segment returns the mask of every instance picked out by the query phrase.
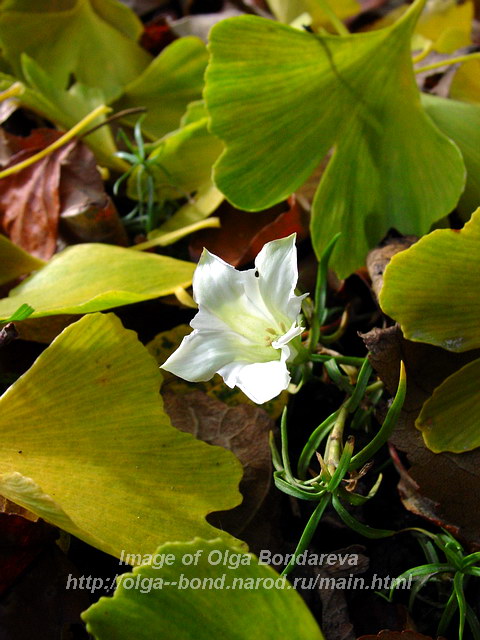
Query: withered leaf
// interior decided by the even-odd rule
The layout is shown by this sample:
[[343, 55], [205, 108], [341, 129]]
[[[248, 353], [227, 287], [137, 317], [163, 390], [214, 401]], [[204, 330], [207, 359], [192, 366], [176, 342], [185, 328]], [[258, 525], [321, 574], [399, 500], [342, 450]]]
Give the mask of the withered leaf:
[[[345, 590], [340, 589], [320, 588], [319, 594], [322, 605], [322, 631], [327, 639], [344, 640], [355, 640], [354, 627], [350, 621]], [[329, 578], [347, 577], [351, 575], [364, 573], [369, 568], [369, 559], [363, 554], [365, 547], [358, 545], [352, 545], [346, 548], [333, 552], [342, 556], [349, 554], [356, 554], [358, 559], [356, 566], [337, 563], [331, 566], [325, 565], [314, 567], [314, 572], [322, 577]]]
[[[48, 259], [56, 252], [60, 217], [65, 215], [64, 231], [71, 236], [67, 241], [100, 241], [126, 245], [126, 235], [113, 205], [105, 192], [93, 153], [81, 141], [73, 140], [30, 166], [0, 181], [0, 228], [12, 241], [40, 259]], [[8, 136], [8, 145], [12, 154], [7, 166], [13, 166], [50, 145], [61, 136], [60, 132], [50, 129], [38, 129], [26, 138]]]
[[252, 212], [238, 210], [225, 201], [219, 208], [216, 213], [220, 218], [222, 226], [218, 229], [206, 229], [196, 233], [190, 244], [190, 252], [193, 258], [198, 259], [204, 247], [233, 266], [242, 266], [253, 260], [267, 242], [284, 237], [296, 232], [300, 240], [308, 235], [308, 216], [292, 196], [287, 207], [281, 204], [264, 211]]
[[230, 450], [238, 457], [244, 468], [244, 475], [239, 487], [245, 499], [239, 506], [232, 510], [221, 514], [221, 527], [237, 536], [246, 526], [260, 507], [268, 491], [271, 480], [271, 465], [269, 443], [269, 431], [273, 429], [275, 423], [262, 408], [244, 404], [231, 407], [197, 390], [180, 396], [166, 390], [163, 395], [166, 410], [174, 427], [187, 432], [208, 443], [221, 446]]
[[445, 453], [435, 454], [425, 446], [421, 434], [415, 427], [415, 421], [424, 402], [444, 379], [469, 362], [480, 356], [479, 349], [461, 353], [453, 353], [434, 346], [405, 340], [399, 327], [394, 326], [386, 329], [375, 329], [362, 336], [370, 353], [368, 358], [391, 394], [395, 393], [401, 359], [405, 363], [407, 374], [407, 395], [398, 425], [390, 441], [400, 450], [406, 452], [411, 466], [408, 472], [411, 482], [404, 477], [400, 487], [405, 506], [413, 511], [434, 522], [451, 530], [476, 548], [480, 543], [480, 448], [461, 454]]

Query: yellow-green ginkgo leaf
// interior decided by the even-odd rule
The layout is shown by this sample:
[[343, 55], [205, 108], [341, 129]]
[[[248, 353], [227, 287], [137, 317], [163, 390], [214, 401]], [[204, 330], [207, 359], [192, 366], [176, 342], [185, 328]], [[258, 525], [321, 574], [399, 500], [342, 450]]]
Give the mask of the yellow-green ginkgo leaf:
[[[96, 640], [157, 640], [170, 638], [177, 640], [261, 640], [323, 640], [323, 635], [305, 603], [289, 582], [269, 566], [259, 563], [255, 556], [221, 540], [195, 540], [189, 543], [175, 542], [159, 547], [149, 564], [135, 568], [133, 574], [122, 575], [113, 598], [102, 598], [82, 615], [88, 630]], [[163, 557], [165, 565], [158, 569]]]
[[368, 250], [393, 226], [404, 233], [421, 235], [455, 206], [465, 185], [465, 168], [460, 152], [454, 143], [439, 131], [423, 111], [412, 68], [410, 48], [411, 36], [423, 3], [417, 0], [395, 25], [381, 30], [345, 36], [315, 35], [252, 16], [226, 19], [211, 30], [211, 59], [207, 70], [205, 96], [213, 133], [225, 143], [225, 151], [215, 165], [214, 178], [217, 186], [235, 206], [248, 210], [261, 210], [285, 198], [304, 182], [331, 148], [335, 151], [322, 178], [313, 203], [311, 229], [313, 243], [318, 256], [337, 231], [343, 232], [332, 257], [332, 267], [344, 277], [363, 264]]
[[73, 245], [53, 257], [49, 263], [10, 291], [9, 297], [0, 300], [0, 319], [8, 318], [21, 304], [28, 304], [36, 310], [31, 318], [61, 314], [80, 314], [103, 310], [171, 294], [179, 287], [185, 288], [191, 284], [195, 264], [167, 257], [99, 243]]
[[[141, 106], [147, 108], [147, 113], [142, 123], [142, 131], [152, 139], [157, 139], [177, 128], [188, 104], [200, 98], [203, 86], [203, 78], [208, 57], [205, 45], [199, 38], [188, 36], [173, 42], [160, 53], [144, 71], [127, 86], [123, 95], [114, 105], [116, 109], [122, 109]], [[136, 118], [132, 117], [126, 120], [134, 125]]]
[[39, 2], [35, 0], [3, 0], [0, 4], [0, 40], [3, 55], [11, 65], [18, 77], [22, 79], [21, 54], [26, 53], [48, 72], [55, 84], [60, 88], [66, 88], [71, 77], [86, 85], [101, 88], [107, 93], [114, 92], [138, 76], [150, 62], [151, 56], [137, 44], [136, 39], [140, 36], [142, 29], [141, 23], [132, 11], [115, 0], [57, 0], [53, 2]]
[[460, 352], [480, 347], [480, 209], [478, 209], [461, 231], [447, 229], [435, 230], [408, 249], [394, 256], [385, 271], [383, 286], [380, 295], [380, 303], [384, 312], [399, 322], [407, 339], [430, 343], [451, 351]]
[[205, 517], [209, 512], [232, 508], [241, 500], [237, 487], [242, 466], [230, 452], [201, 442], [171, 426], [158, 393], [161, 379], [157, 365], [132, 331], [124, 329], [119, 319], [112, 314], [92, 314], [67, 327], [39, 357], [33, 366], [0, 397], [0, 494], [29, 509], [39, 516], [112, 555], [152, 553], [159, 543], [187, 536], [216, 536], [220, 532], [206, 522]]
[[422, 432], [424, 440], [429, 449], [436, 453], [446, 451], [457, 453], [462, 453], [480, 446], [480, 396], [478, 384], [480, 377], [480, 359], [476, 359], [450, 376], [434, 390], [433, 394], [424, 404], [415, 424]]
[[16, 279], [20, 276], [41, 268], [46, 264], [43, 260], [37, 258], [26, 252], [20, 247], [16, 245], [4, 236], [0, 234], [0, 285]]
[[458, 212], [467, 219], [480, 203], [480, 104], [470, 104], [456, 100], [443, 98], [428, 94], [422, 94], [422, 104], [428, 114], [441, 131], [456, 143], [462, 154], [467, 171], [467, 179], [465, 189], [457, 205]]
[[[297, 18], [303, 14], [308, 13], [312, 20], [312, 24], [315, 28], [329, 24], [329, 19], [324, 10], [324, 3], [320, 0], [267, 0], [268, 6], [278, 20], [287, 24], [291, 23]], [[352, 16], [360, 11], [361, 7], [357, 0], [329, 0], [329, 4], [336, 16], [340, 19], [344, 19]]]

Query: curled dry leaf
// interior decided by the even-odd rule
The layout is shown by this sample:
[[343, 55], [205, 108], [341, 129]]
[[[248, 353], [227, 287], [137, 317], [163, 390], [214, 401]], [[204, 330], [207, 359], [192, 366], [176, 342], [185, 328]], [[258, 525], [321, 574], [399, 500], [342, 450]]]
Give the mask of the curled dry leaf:
[[399, 449], [406, 453], [411, 466], [408, 472], [408, 479], [404, 474], [400, 488], [404, 505], [409, 509], [430, 520], [455, 532], [474, 547], [480, 546], [480, 496], [478, 490], [480, 479], [480, 449], [461, 454], [445, 453], [435, 454], [425, 446], [421, 434], [415, 427], [415, 421], [425, 401], [443, 380], [469, 362], [480, 356], [479, 350], [457, 353], [449, 352], [439, 347], [405, 340], [399, 327], [395, 326], [385, 329], [375, 329], [362, 336], [369, 351], [369, 359], [390, 393], [394, 393], [397, 386], [400, 360], [404, 361], [407, 373], [407, 395], [398, 425], [390, 441]]
[[[48, 260], [56, 251], [59, 232], [59, 217], [65, 215], [65, 227], [75, 241], [100, 241], [126, 245], [126, 237], [119, 221], [117, 213], [105, 192], [92, 152], [79, 141], [73, 140], [30, 166], [0, 181], [0, 228], [15, 243], [36, 257]], [[50, 145], [60, 137], [62, 133], [49, 129], [38, 129], [25, 138], [9, 136], [8, 144], [12, 154], [7, 166], [14, 166]]]
[[198, 259], [204, 247], [233, 266], [242, 266], [254, 260], [256, 256], [267, 242], [296, 233], [299, 241], [308, 235], [309, 216], [292, 196], [289, 200], [287, 209], [281, 204], [260, 212], [241, 211], [226, 202], [221, 205], [216, 214], [220, 216], [221, 224], [220, 229], [206, 229], [196, 233], [190, 244], [190, 251], [193, 257]]
[[271, 468], [269, 442], [269, 431], [274, 428], [274, 422], [262, 408], [244, 404], [232, 407], [199, 391], [178, 395], [167, 391], [163, 393], [164, 405], [172, 423], [176, 428], [189, 433], [210, 444], [221, 446], [233, 452], [240, 460], [244, 468], [244, 475], [239, 487], [244, 498], [242, 503], [234, 509], [216, 516], [221, 526], [236, 536], [244, 529], [260, 507], [269, 490], [271, 479]]
[[408, 248], [419, 239], [415, 236], [402, 236], [400, 237], [388, 237], [377, 247], [369, 252], [366, 261], [366, 265], [371, 279], [373, 292], [378, 297], [380, 291], [383, 283], [383, 275], [387, 265], [395, 254]]

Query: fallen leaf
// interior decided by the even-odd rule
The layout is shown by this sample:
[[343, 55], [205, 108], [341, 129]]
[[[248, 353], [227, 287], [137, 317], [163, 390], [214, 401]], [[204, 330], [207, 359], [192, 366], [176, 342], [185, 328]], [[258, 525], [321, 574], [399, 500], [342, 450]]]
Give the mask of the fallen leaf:
[[167, 391], [163, 395], [166, 411], [169, 416], [173, 426], [192, 435], [210, 444], [221, 446], [233, 452], [243, 465], [244, 475], [240, 485], [240, 490], [243, 496], [243, 502], [232, 510], [214, 515], [213, 520], [221, 523], [222, 527], [237, 537], [248, 524], [260, 507], [268, 492], [271, 482], [271, 457], [269, 443], [269, 432], [274, 429], [274, 422], [262, 408], [244, 404], [234, 407], [230, 407], [200, 391], [195, 391], [181, 396]]
[[[336, 232], [347, 230], [340, 238], [332, 255], [331, 266], [342, 278], [364, 264], [366, 254], [392, 226], [408, 234], [422, 234], [456, 205], [464, 186], [465, 170], [460, 150], [431, 121], [421, 107], [411, 64], [411, 35], [424, 3], [416, 1], [394, 25], [385, 29], [345, 36], [313, 34], [253, 16], [243, 16], [222, 21], [212, 29], [209, 46], [211, 55], [206, 74], [205, 100], [210, 114], [212, 132], [224, 142], [226, 149], [214, 167], [215, 184], [236, 207], [248, 210], [260, 210], [284, 200], [308, 178], [328, 151], [334, 147], [334, 153], [322, 178], [313, 203], [311, 225], [312, 243], [318, 257]], [[421, 173], [422, 181], [408, 178]], [[401, 100], [398, 95], [399, 83], [403, 88]]]
[[68, 244], [75, 242], [99, 242], [124, 246], [128, 245], [128, 238], [125, 228], [111, 199], [105, 191], [104, 184], [97, 167], [97, 162], [91, 150], [85, 144], [76, 144], [61, 169], [59, 189], [60, 203], [60, 233]]
[[186, 287], [190, 285], [195, 265], [189, 262], [178, 260], [164, 256], [98, 243], [87, 243], [71, 246], [55, 255], [48, 264], [10, 291], [9, 297], [0, 300], [0, 318], [9, 318], [23, 302], [31, 305], [35, 311], [30, 318], [53, 315], [74, 314], [82, 314], [155, 298], [173, 293], [177, 287]]
[[[47, 260], [56, 252], [57, 245], [59, 218], [63, 217], [63, 229], [72, 241], [108, 242], [123, 245], [127, 245], [127, 237], [114, 206], [106, 193], [92, 152], [81, 142], [73, 140], [30, 166], [0, 181], [0, 226], [13, 242], [34, 256]], [[38, 129], [26, 138], [9, 136], [9, 146], [18, 150], [11, 156], [8, 166], [13, 166], [55, 142], [63, 134], [51, 129]]]
[[480, 546], [480, 496], [478, 489], [480, 478], [480, 449], [461, 454], [445, 453], [433, 454], [424, 444], [421, 433], [415, 427], [415, 421], [425, 401], [444, 379], [469, 362], [479, 357], [479, 350], [460, 353], [449, 352], [439, 347], [405, 340], [398, 325], [384, 329], [374, 329], [362, 337], [369, 351], [369, 359], [390, 393], [394, 395], [398, 382], [400, 360], [404, 361], [407, 373], [407, 394], [397, 427], [390, 440], [400, 450], [406, 452], [411, 466], [408, 473], [414, 484], [403, 481], [403, 493], [406, 498], [404, 503], [406, 507], [430, 520], [459, 534], [463, 539], [476, 546]]
[[[98, 640], [123, 640], [155, 638], [174, 638], [178, 640], [211, 640], [215, 638], [242, 640], [277, 640], [282, 637], [291, 640], [325, 640], [313, 616], [299, 594], [292, 588], [274, 588], [275, 581], [282, 578], [272, 568], [264, 564], [259, 564], [255, 556], [221, 540], [205, 540], [197, 539], [190, 543], [178, 542], [166, 544], [158, 548], [154, 557], [173, 555], [176, 560], [172, 565], [164, 566], [160, 571], [151, 564], [135, 568], [133, 574], [123, 575], [113, 598], [103, 598], [81, 615], [87, 624], [87, 630]], [[140, 589], [129, 589], [127, 580], [147, 580], [153, 585], [158, 578], [165, 580], [164, 588], [154, 588], [143, 594]], [[208, 579], [207, 585], [220, 585], [219, 580], [224, 582], [222, 588], [197, 588], [198, 581]], [[185, 566], [179, 561], [188, 555], [199, 558], [195, 563]], [[183, 577], [186, 589], [175, 587]], [[258, 585], [242, 589], [239, 584]], [[150, 621], [146, 632], [145, 619]]]
[[63, 331], [26, 372], [0, 398], [1, 427], [0, 450], [0, 494], [53, 524], [111, 555], [152, 553], [159, 541], [175, 540], [183, 535], [216, 537], [221, 533], [204, 519], [208, 513], [237, 506], [240, 496], [237, 487], [242, 472], [240, 464], [229, 451], [203, 443], [172, 427], [159, 394], [161, 376], [156, 364], [132, 331], [125, 329], [115, 315], [97, 313], [86, 316]]
[[[328, 640], [355, 640], [354, 628], [350, 621], [346, 596], [344, 589], [319, 588], [318, 590], [322, 606], [322, 631]], [[338, 563], [331, 565], [323, 565], [319, 567], [314, 567], [314, 572], [322, 578], [336, 578], [364, 573], [369, 568], [369, 560], [363, 553], [366, 549], [358, 544], [333, 552], [344, 556], [348, 554], [356, 554], [358, 559], [355, 565], [346, 565]]]
[[[0, 183], [0, 225], [5, 234], [15, 243], [36, 257], [48, 260], [56, 252], [60, 209], [59, 186], [60, 182], [61, 168], [76, 145], [77, 141], [72, 141], [19, 172], [2, 179]], [[13, 166], [40, 151], [55, 141], [62, 135], [58, 131], [38, 129], [25, 140], [24, 149], [12, 156], [7, 166]]]
[[252, 212], [235, 209], [232, 205], [226, 202], [221, 205], [216, 213], [220, 218], [222, 226], [218, 229], [206, 229], [198, 232], [193, 236], [189, 246], [191, 256], [195, 259], [199, 258], [204, 247], [233, 266], [242, 266], [254, 260], [266, 242], [287, 236], [296, 231], [299, 241], [308, 235], [308, 216], [292, 196], [289, 201], [288, 209], [282, 203], [264, 211]]
[[366, 264], [371, 281], [372, 288], [377, 298], [382, 287], [383, 281], [383, 275], [386, 267], [395, 254], [408, 248], [418, 240], [415, 236], [402, 236], [400, 237], [389, 237], [376, 248], [371, 250], [368, 254], [366, 260]]

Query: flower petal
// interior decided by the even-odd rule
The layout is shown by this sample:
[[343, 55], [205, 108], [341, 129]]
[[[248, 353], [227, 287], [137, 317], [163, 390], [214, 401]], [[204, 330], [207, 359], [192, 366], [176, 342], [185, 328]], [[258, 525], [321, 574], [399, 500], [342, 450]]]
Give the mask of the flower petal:
[[296, 234], [291, 234], [290, 236], [265, 244], [255, 260], [259, 296], [272, 314], [276, 316], [280, 314], [292, 322], [299, 314], [302, 300], [304, 296], [296, 296], [294, 292], [298, 281], [297, 254], [295, 243]]
[[216, 372], [237, 356], [237, 350], [234, 343], [226, 339], [224, 333], [212, 332], [206, 332], [195, 330], [185, 337], [179, 347], [160, 367], [190, 382], [206, 381], [213, 377]]
[[265, 328], [269, 326], [276, 328], [275, 318], [260, 298], [258, 306], [250, 300], [245, 291], [245, 282], [250, 276], [254, 278], [253, 271], [240, 272], [216, 256], [204, 249], [193, 278], [193, 288], [194, 298], [199, 305], [200, 310], [205, 310], [223, 322], [232, 330], [245, 337], [255, 344], [261, 344], [264, 340]]
[[225, 383], [232, 388], [236, 386], [242, 390], [251, 400], [258, 404], [262, 404], [277, 396], [288, 387], [290, 380], [290, 375], [283, 359], [268, 362], [258, 363], [237, 362], [229, 363], [217, 372], [224, 378]]

